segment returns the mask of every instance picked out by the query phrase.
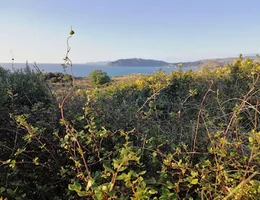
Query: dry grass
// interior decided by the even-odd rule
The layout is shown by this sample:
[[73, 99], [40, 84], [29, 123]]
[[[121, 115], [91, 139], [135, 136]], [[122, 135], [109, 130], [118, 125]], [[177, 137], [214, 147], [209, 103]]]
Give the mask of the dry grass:
[[[140, 74], [128, 74], [126, 75], [120, 76], [116, 76], [111, 78], [111, 82], [107, 84], [104, 84], [103, 87], [109, 86], [110, 85], [114, 85], [122, 83], [132, 83], [139, 79], [144, 77], [148, 75]], [[88, 77], [77, 77], [75, 80], [75, 85], [76, 85], [78, 89], [88, 89], [93, 88]], [[56, 91], [61, 90], [63, 90], [71, 86], [71, 83], [69, 82], [61, 82], [57, 83], [49, 83], [50, 86], [52, 90]]]
[[[111, 82], [97, 87], [101, 88], [105, 88], [109, 86], [114, 86], [122, 84], [131, 84], [135, 82], [135, 81], [149, 75], [141, 74], [127, 74], [127, 75], [111, 77]], [[71, 89], [71, 82], [63, 82], [53, 83], [49, 82], [49, 86], [52, 91], [54, 96], [61, 99], [65, 97], [69, 89], [70, 87]], [[93, 86], [90, 82], [89, 78], [87, 77], [76, 77], [75, 79], [75, 83], [76, 89], [85, 90], [93, 89], [97, 86]]]

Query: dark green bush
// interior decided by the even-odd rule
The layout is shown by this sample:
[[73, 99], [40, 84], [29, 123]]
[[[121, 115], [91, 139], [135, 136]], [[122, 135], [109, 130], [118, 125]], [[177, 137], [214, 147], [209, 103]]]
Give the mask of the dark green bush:
[[101, 85], [107, 83], [111, 82], [110, 81], [110, 77], [107, 74], [107, 73], [101, 70], [95, 70], [91, 72], [90, 72], [89, 76], [90, 82], [94, 85]]
[[50, 90], [46, 87], [46, 83], [44, 81], [37, 72], [35, 72], [28, 67], [24, 69], [18, 70], [10, 74], [10, 77], [9, 77], [12, 87], [10, 88], [12, 92], [16, 97], [14, 100], [14, 104], [17, 105], [23, 105], [31, 107], [32, 106], [36, 103], [41, 102], [46, 104], [50, 103], [51, 94]]
[[51, 91], [48, 88], [46, 84], [39, 74], [35, 72], [28, 67], [11, 73], [11, 72], [0, 67], [0, 114], [0, 124], [6, 122], [4, 121], [9, 121], [9, 114], [12, 113], [12, 114], [25, 113], [25, 110], [32, 108], [36, 103], [41, 103], [47, 106], [51, 103], [52, 99]]
[[[0, 196], [8, 197], [8, 199], [58, 199], [55, 197], [61, 190], [63, 181], [55, 175], [59, 172], [62, 160], [58, 150], [58, 144], [53, 133], [55, 129], [59, 128], [59, 111], [46, 84], [39, 74], [28, 68], [11, 72], [0, 68], [0, 100], [1, 104], [0, 109], [0, 187]], [[37, 137], [26, 138], [26, 131], [16, 123], [14, 119], [16, 115], [22, 115], [29, 123], [42, 128], [36, 129]], [[42, 163], [35, 165], [32, 161], [36, 161], [38, 157]], [[3, 163], [9, 163], [4, 166]]]
[[44, 80], [50, 81], [51, 83], [64, 82], [68, 82], [72, 80], [72, 76], [68, 74], [64, 74], [59, 72], [54, 73], [52, 72], [48, 72], [50, 73], [45, 73], [43, 74]]
[[9, 71], [4, 69], [5, 68], [0, 67], [0, 108], [3, 108], [4, 104], [7, 102], [8, 98], [8, 90], [10, 89], [11, 85], [9, 79], [10, 73]]

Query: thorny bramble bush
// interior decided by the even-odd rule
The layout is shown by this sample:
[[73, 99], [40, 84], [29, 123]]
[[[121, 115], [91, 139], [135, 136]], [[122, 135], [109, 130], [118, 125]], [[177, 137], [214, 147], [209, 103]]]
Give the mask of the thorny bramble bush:
[[[63, 97], [59, 104], [60, 113], [57, 112], [57, 103], [44, 95], [37, 93], [42, 90], [30, 89], [33, 101], [27, 106], [20, 90], [12, 94], [6, 89], [16, 84], [6, 81], [11, 73], [3, 71], [1, 80], [4, 84], [2, 103], [10, 96], [17, 94], [16, 101], [8, 100], [7, 105], [18, 104], [20, 111], [15, 113], [13, 108], [7, 112], [13, 113], [9, 131], [6, 137], [13, 136], [8, 140], [1, 140], [1, 178], [0, 195], [12, 199], [137, 199], [258, 199], [260, 195], [259, 165], [260, 161], [259, 91], [260, 63], [240, 57], [231, 64], [213, 71], [193, 72], [174, 71], [168, 75], [161, 71], [154, 75], [150, 75], [131, 83], [86, 90], [76, 90], [76, 82], [72, 75], [72, 85], [67, 95]], [[77, 96], [79, 100], [85, 99], [86, 105], [73, 111]], [[69, 44], [65, 60], [72, 69], [72, 64], [68, 55], [70, 49]], [[1, 124], [2, 134], [6, 128], [7, 124]], [[72, 111], [67, 115], [68, 110]]]

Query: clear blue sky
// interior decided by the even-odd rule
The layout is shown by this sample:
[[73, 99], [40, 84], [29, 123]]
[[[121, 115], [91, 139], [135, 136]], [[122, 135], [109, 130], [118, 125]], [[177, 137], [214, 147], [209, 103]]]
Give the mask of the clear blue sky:
[[60, 63], [65, 55], [67, 38], [72, 24], [75, 34], [71, 41], [72, 50], [70, 56], [74, 63], [82, 63], [91, 61], [114, 60], [121, 58], [131, 58], [135, 57], [157, 59], [173, 62], [182, 61], [190, 61], [199, 59], [232, 56], [236, 56], [240, 53], [248, 54], [259, 53], [260, 49], [260, 0], [255, 0], [9, 0], [0, 0], [0, 62], [10, 62], [12, 49], [16, 62], [33, 61], [40, 62], [51, 62]]

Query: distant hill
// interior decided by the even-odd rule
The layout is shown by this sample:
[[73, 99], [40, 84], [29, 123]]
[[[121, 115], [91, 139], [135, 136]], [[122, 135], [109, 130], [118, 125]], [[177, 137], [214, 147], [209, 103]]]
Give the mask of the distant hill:
[[[236, 59], [239, 57], [226, 57], [228, 58], [223, 58], [207, 59], [195, 61], [187, 62], [181, 62], [171, 63], [159, 60], [147, 59], [137, 58], [121, 59], [114, 61], [108, 61], [98, 62], [86, 63], [89, 64], [97, 65], [116, 66], [123, 66], [144, 67], [175, 67], [177, 68], [179, 63], [183, 63], [182, 64], [183, 67], [196, 68], [208, 68], [213, 69], [220, 66], [220, 67], [223, 66], [228, 63], [232, 63], [234, 59]], [[245, 58], [249, 58], [253, 60], [258, 60], [260, 59], [255, 56], [250, 55], [246, 56], [242, 56]]]
[[[225, 65], [228, 63], [233, 63], [233, 60], [239, 58], [237, 57], [229, 57], [225, 58], [221, 58], [207, 59], [191, 62], [183, 62], [182, 65], [184, 67], [192, 67], [200, 69], [204, 69], [208, 68], [209, 69], [213, 69], [224, 66]], [[259, 58], [256, 56], [249, 55], [247, 56], [243, 56], [243, 58], [249, 58], [253, 60], [258, 60], [259, 62]], [[177, 67], [179, 63], [172, 63], [171, 66]]]
[[216, 69], [224, 66], [225, 65], [221, 63], [213, 60], [209, 60], [211, 61], [207, 61], [202, 64], [198, 69], [200, 71], [202, 71], [206, 69], [210, 70], [214, 70]]
[[195, 61], [191, 62], [183, 62], [173, 63], [169, 64], [170, 67], [179, 67], [177, 66], [181, 63], [182, 65], [182, 67], [191, 67], [195, 68], [201, 65], [202, 63], [203, 65], [203, 61]]
[[144, 66], [151, 67], [155, 66], [160, 67], [167, 66], [171, 63], [168, 63], [164, 61], [155, 60], [149, 59], [133, 58], [129, 58], [131, 59], [121, 59], [111, 62], [108, 63], [109, 66], [139, 66], [146, 67]]
[[[219, 63], [223, 65], [227, 64], [228, 63], [232, 63], [234, 59], [236, 59], [239, 57], [229, 57], [225, 58], [221, 58], [209, 59], [202, 60], [200, 61], [204, 63], [210, 61], [214, 61]], [[243, 58], [249, 58], [253, 60], [257, 60], [258, 59], [257, 56], [249, 55], [245, 56], [247, 55], [243, 56]]]

